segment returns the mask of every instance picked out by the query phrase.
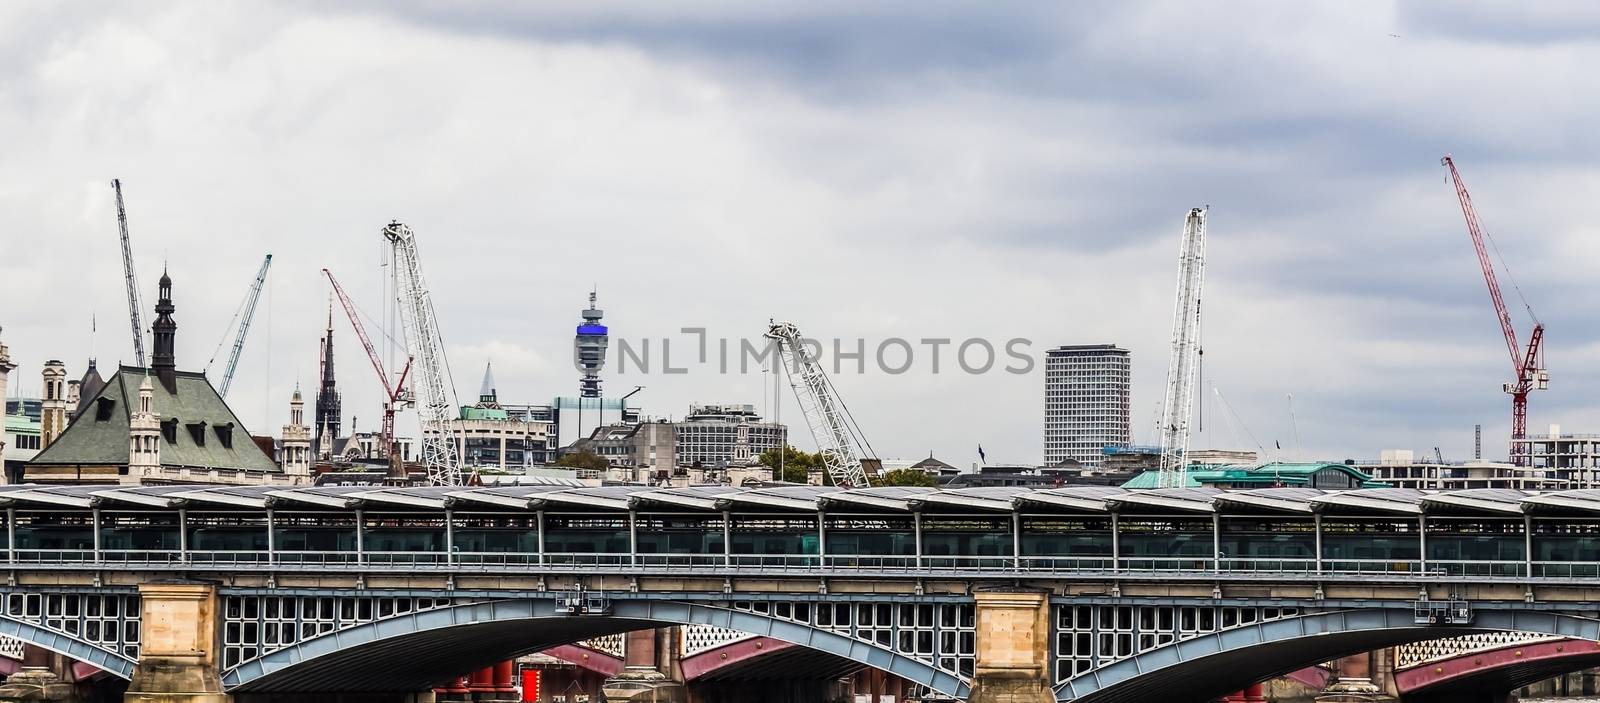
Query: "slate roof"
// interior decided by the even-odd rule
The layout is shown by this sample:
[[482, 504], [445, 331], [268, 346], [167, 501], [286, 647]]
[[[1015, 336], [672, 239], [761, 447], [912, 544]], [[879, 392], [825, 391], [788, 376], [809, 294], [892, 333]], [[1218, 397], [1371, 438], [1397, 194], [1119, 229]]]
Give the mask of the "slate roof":
[[[161, 457], [163, 465], [273, 472], [281, 471], [275, 462], [257, 446], [242, 423], [201, 372], [176, 372], [176, 393], [169, 393], [162, 383], [153, 383], [152, 408], [161, 420], [178, 419], [174, 441], [162, 440]], [[43, 465], [106, 465], [125, 466], [128, 461], [129, 418], [133, 404], [138, 402], [138, 388], [147, 373], [144, 368], [122, 366], [86, 406], [81, 416], [29, 463]], [[203, 446], [196, 442], [188, 425], [205, 422]], [[218, 428], [231, 425], [231, 446], [226, 446], [219, 436]]]
[[87, 365], [86, 371], [80, 381], [80, 398], [76, 407], [72, 409], [74, 419], [80, 415], [84, 410], [92, 404], [93, 398], [100, 394], [106, 384], [97, 369], [95, 360], [91, 359]]

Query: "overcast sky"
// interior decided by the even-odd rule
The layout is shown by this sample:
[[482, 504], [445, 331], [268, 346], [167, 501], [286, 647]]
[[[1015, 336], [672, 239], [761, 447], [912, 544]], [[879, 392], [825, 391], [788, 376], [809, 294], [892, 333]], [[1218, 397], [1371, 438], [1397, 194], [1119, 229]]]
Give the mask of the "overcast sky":
[[[375, 319], [383, 316], [382, 224], [398, 217], [416, 229], [458, 390], [469, 402], [490, 359], [503, 401], [537, 403], [575, 391], [571, 332], [595, 286], [615, 337], [655, 345], [652, 372], [607, 373], [607, 389], [631, 390], [647, 414], [680, 417], [691, 402], [772, 403], [770, 377], [694, 363], [692, 326], [714, 338], [758, 337], [769, 318], [790, 319], [815, 338], [864, 339], [870, 355], [885, 338], [1031, 339], [1032, 374], [964, 374], [945, 350], [936, 375], [922, 345], [910, 373], [844, 370], [834, 381], [879, 455], [970, 463], [980, 442], [992, 461], [1038, 462], [1042, 452], [1042, 352], [1055, 344], [1112, 342], [1133, 350], [1135, 441], [1151, 441], [1165, 375], [1179, 232], [1188, 207], [1211, 206], [1204, 328], [1205, 448], [1284, 444], [1286, 457], [1373, 457], [1383, 448], [1441, 449], [1449, 459], [1470, 456], [1473, 424], [1483, 423], [1487, 456], [1504, 457], [1511, 367], [1440, 155], [1452, 151], [1525, 299], [1547, 324], [1551, 389], [1532, 397], [1530, 427], [1598, 432], [1600, 329], [1594, 287], [1600, 62], [1600, 7], [1586, 2], [745, 3], [715, 0], [633, 3], [374, 3], [0, 4], [0, 244], [0, 325], [17, 364], [12, 387], [37, 395], [42, 361], [61, 357], [76, 377], [91, 354], [105, 367], [132, 359], [110, 178], [123, 179], [145, 308], [164, 264], [175, 281], [180, 369], [207, 365], [265, 252], [275, 263], [230, 399], [252, 433], [278, 434], [293, 386], [315, 387], [329, 267]], [[363, 430], [378, 428], [380, 388], [343, 316], [335, 320], [343, 406]], [[1501, 277], [1523, 340], [1532, 324], [1510, 279]], [[660, 372], [662, 338], [686, 374]], [[783, 420], [800, 423], [786, 387]]]

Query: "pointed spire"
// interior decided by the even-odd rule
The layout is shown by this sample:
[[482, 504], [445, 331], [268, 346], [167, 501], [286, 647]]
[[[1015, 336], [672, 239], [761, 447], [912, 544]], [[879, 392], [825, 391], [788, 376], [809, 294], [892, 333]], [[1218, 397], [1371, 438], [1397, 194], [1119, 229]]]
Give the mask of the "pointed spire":
[[492, 402], [496, 396], [496, 392], [495, 385], [492, 374], [492, 361], [486, 363], [485, 370], [480, 391], [480, 399]]

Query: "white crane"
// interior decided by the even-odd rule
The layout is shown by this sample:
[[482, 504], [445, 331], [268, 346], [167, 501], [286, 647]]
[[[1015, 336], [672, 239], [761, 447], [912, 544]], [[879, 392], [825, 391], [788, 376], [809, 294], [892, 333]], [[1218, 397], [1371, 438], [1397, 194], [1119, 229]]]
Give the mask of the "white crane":
[[777, 344], [781, 363], [795, 392], [797, 400], [829, 475], [837, 486], [862, 488], [870, 485], [863, 463], [863, 453], [859, 447], [866, 444], [847, 409], [835, 395], [832, 385], [820, 365], [804, 348], [802, 335], [795, 324], [771, 322], [765, 336]]
[[1186, 216], [1180, 248], [1179, 271], [1173, 323], [1172, 346], [1167, 382], [1158, 431], [1160, 437], [1161, 459], [1159, 470], [1159, 485], [1164, 488], [1185, 487], [1187, 479], [1187, 452], [1190, 435], [1190, 421], [1200, 349], [1199, 335], [1201, 294], [1204, 276], [1205, 237], [1207, 210], [1194, 207]]
[[[226, 366], [218, 390], [219, 394], [225, 398], [228, 393], [240, 359], [242, 351], [272, 260], [270, 252], [265, 258], [247, 293], [247, 295], [235, 317], [240, 320]], [[207, 370], [211, 367], [208, 361]]]
[[122, 191], [119, 179], [113, 179], [112, 183], [116, 196], [117, 213], [130, 318], [134, 346], [136, 366], [142, 367], [146, 366], [146, 361], [141, 314], [142, 307], [139, 298], [138, 287], [132, 258], [130, 241]]
[[452, 426], [455, 404], [453, 387], [430, 294], [422, 275], [416, 242], [412, 230], [396, 220], [385, 227], [382, 233], [391, 245], [394, 264], [395, 290], [406, 343], [415, 362], [416, 396], [422, 435], [421, 451], [429, 482], [434, 485], [463, 485], [458, 443]]

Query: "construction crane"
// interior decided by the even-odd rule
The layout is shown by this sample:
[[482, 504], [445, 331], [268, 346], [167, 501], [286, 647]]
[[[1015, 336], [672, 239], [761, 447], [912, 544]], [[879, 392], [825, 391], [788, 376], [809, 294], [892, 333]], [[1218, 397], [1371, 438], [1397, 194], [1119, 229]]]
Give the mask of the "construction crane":
[[870, 486], [865, 463], [877, 464], [876, 459], [864, 459], [863, 448], [870, 450], [848, 410], [837, 397], [832, 385], [818, 362], [804, 350], [802, 335], [795, 324], [787, 322], [770, 322], [765, 337], [774, 341], [779, 351], [779, 360], [784, 368], [828, 474], [835, 486], [860, 488]]
[[139, 299], [138, 286], [132, 257], [129, 233], [122, 190], [119, 179], [113, 179], [111, 183], [116, 195], [117, 214], [122, 252], [130, 320], [134, 345], [136, 366], [146, 367], [146, 360], [141, 313], [142, 306]]
[[[235, 316], [239, 321], [231, 350], [218, 391], [221, 396], [226, 397], [236, 370], [261, 292], [265, 284], [266, 277], [272, 263], [272, 256], [269, 252], [265, 257], [260, 269], [248, 291], [240, 310]], [[206, 366], [209, 370], [210, 363]]]
[[393, 221], [383, 229], [383, 235], [391, 245], [395, 291], [405, 339], [417, 371], [418, 404], [422, 435], [421, 452], [429, 482], [434, 485], [462, 485], [463, 480], [458, 444], [452, 424], [454, 412], [453, 390], [443, 344], [429, 290], [423, 278], [415, 237], [409, 227], [397, 221]]
[[1179, 272], [1176, 295], [1169, 369], [1161, 416], [1157, 429], [1160, 439], [1159, 485], [1164, 488], [1185, 487], [1187, 480], [1187, 452], [1190, 435], [1190, 421], [1200, 349], [1199, 331], [1204, 267], [1207, 209], [1192, 208], [1186, 216], [1180, 245]]
[[1518, 455], [1515, 444], [1526, 437], [1527, 398], [1530, 391], [1548, 389], [1549, 375], [1543, 365], [1543, 341], [1544, 327], [1524, 298], [1523, 303], [1534, 323], [1526, 351], [1521, 351], [1511, 317], [1503, 300], [1493, 265], [1485, 244], [1485, 239], [1469, 193], [1450, 154], [1441, 158], [1441, 164], [1448, 168], [1482, 271], [1509, 353], [1515, 380], [1503, 385], [1503, 390], [1512, 396], [1512, 424], [1509, 456], [1515, 465], [1524, 465], [1527, 459]]
[[379, 354], [370, 340], [359, 320], [355, 306], [330, 271], [324, 267], [323, 271], [344, 309], [354, 331], [364, 348], [386, 394], [386, 401], [383, 407], [382, 434], [384, 456], [389, 461], [392, 477], [403, 477], [401, 458], [395, 446], [394, 419], [397, 409], [412, 404], [412, 397], [406, 385], [407, 378], [412, 366], [412, 359], [408, 357], [405, 366], [395, 381], [391, 382], [389, 375], [385, 369]]

